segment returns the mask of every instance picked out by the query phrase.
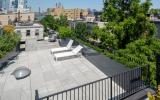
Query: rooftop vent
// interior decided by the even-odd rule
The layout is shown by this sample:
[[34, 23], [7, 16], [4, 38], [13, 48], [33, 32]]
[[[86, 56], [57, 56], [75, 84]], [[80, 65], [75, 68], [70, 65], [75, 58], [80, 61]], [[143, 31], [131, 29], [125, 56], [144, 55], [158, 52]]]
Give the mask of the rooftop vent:
[[31, 70], [25, 67], [18, 67], [20, 68], [16, 68], [13, 72], [13, 73], [10, 74], [13, 75], [14, 75], [17, 80], [19, 79], [23, 79], [30, 75], [31, 74]]

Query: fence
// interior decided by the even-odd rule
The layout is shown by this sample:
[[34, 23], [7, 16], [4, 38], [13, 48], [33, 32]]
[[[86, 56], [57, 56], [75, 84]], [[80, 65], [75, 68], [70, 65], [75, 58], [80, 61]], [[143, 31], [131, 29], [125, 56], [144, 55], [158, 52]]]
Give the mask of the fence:
[[102, 79], [86, 84], [70, 89], [53, 94], [43, 97], [39, 97], [38, 90], [35, 91], [36, 94], [35, 97], [36, 100], [120, 100], [125, 98], [147, 87], [149, 83], [149, 67], [143, 68], [141, 67], [122, 73], [109, 77]]

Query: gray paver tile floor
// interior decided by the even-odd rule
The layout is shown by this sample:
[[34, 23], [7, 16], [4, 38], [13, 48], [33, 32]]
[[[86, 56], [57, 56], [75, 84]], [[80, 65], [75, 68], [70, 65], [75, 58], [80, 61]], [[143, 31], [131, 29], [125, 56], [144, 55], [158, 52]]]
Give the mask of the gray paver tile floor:
[[[17, 59], [11, 61], [11, 64], [5, 69], [4, 70], [5, 74], [0, 74], [0, 100], [34, 100], [35, 94], [35, 92], [36, 88], [39, 92], [40, 97], [48, 95], [57, 92], [75, 87], [80, 85], [100, 79], [107, 77], [110, 74], [112, 74], [116, 72], [115, 68], [119, 71], [122, 70], [120, 71], [126, 70], [119, 64], [118, 64], [103, 56], [102, 55], [88, 56], [90, 55], [64, 60], [58, 61], [56, 62], [52, 54], [50, 54], [50, 48], [54, 47], [58, 47], [58, 43], [49, 43], [46, 41], [40, 41], [37, 45], [37, 41], [28, 41], [27, 45], [31, 45], [33, 46], [28, 46], [28, 50], [26, 52], [22, 52], [18, 55]], [[17, 68], [22, 66], [25, 66], [31, 69], [31, 75], [28, 77], [24, 79], [20, 80], [17, 80], [10, 74]], [[119, 70], [118, 67], [119, 65], [120, 65]], [[113, 67], [114, 69], [110, 69]]]
[[[49, 49], [44, 49], [42, 50], [22, 52], [18, 56], [17, 60], [14, 60], [14, 63], [10, 65], [4, 70], [4, 74], [0, 76], [0, 100], [34, 100], [35, 92], [36, 89], [38, 89], [40, 96], [44, 96], [48, 94], [54, 93], [59, 91], [67, 89], [87, 83], [101, 78], [108, 77], [104, 74], [98, 69], [84, 57], [78, 58], [69, 59], [61, 61], [55, 62], [53, 58], [53, 55], [51, 55]], [[31, 69], [31, 75], [28, 77], [24, 79], [20, 80], [15, 80], [14, 76], [10, 75], [16, 67], [17, 68], [21, 66], [25, 66]]]

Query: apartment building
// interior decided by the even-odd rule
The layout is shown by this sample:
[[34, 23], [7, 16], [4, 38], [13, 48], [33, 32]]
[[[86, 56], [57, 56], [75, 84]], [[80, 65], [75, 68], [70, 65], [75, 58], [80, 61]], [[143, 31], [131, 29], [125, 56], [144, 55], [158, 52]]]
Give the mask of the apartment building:
[[78, 20], [83, 18], [87, 16], [88, 14], [88, 10], [86, 9], [72, 8], [74, 9], [64, 9], [64, 7], [60, 4], [56, 4], [56, 7], [54, 8], [48, 8], [48, 11], [47, 11], [49, 15], [55, 16], [58, 17], [61, 15], [67, 16], [68, 20]]
[[26, 13], [14, 13], [0, 14], [0, 25], [2, 26], [7, 25], [14, 22], [19, 21], [32, 21], [30, 22], [34, 21], [35, 17], [35, 16], [34, 12], [30, 12]]

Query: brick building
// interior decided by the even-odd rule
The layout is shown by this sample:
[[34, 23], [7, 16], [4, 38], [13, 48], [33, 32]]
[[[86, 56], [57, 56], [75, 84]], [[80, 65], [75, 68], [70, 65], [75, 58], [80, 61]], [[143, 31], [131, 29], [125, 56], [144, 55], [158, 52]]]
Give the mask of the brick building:
[[54, 17], [59, 17], [61, 15], [67, 16], [68, 20], [77, 20], [87, 16], [88, 14], [88, 10], [86, 9], [81, 9], [77, 8], [71, 9], [64, 9], [64, 7], [60, 4], [56, 4], [56, 7], [54, 8], [48, 8], [48, 11], [47, 11], [49, 15], [56, 16]]

